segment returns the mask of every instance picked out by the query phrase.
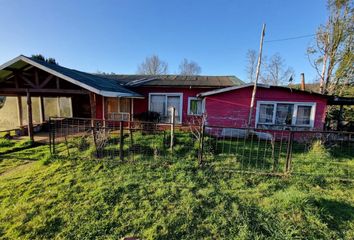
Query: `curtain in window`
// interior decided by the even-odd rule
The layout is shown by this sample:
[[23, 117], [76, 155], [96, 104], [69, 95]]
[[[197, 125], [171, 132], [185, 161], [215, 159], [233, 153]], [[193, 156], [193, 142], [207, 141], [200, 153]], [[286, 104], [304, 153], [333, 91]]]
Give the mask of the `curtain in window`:
[[313, 108], [310, 106], [298, 106], [297, 111], [296, 124], [299, 125], [309, 125], [310, 123], [311, 109]]
[[160, 113], [161, 116], [164, 116], [165, 114], [165, 96], [163, 95], [151, 95], [150, 104], [150, 111], [156, 112]]
[[113, 98], [109, 97], [111, 98], [106, 98], [107, 104], [107, 112], [110, 113], [118, 113], [118, 98]]
[[190, 101], [190, 114], [197, 115], [201, 115], [202, 113], [202, 102], [201, 100], [193, 99], [191, 100]]
[[293, 114], [294, 106], [293, 104], [285, 104], [279, 103], [277, 104], [276, 115], [275, 124], [278, 125], [291, 125], [292, 123], [292, 118]]
[[258, 122], [261, 123], [272, 123], [273, 119], [274, 104], [260, 104], [259, 117]]
[[174, 107], [175, 108], [176, 120], [177, 121], [179, 121], [180, 117], [180, 97], [178, 96], [168, 96], [167, 98], [167, 102], [168, 116], [171, 116], [171, 113], [170, 108]]
[[119, 105], [120, 109], [119, 107], [120, 110], [118, 110], [122, 113], [130, 113], [130, 99], [128, 98], [120, 98], [119, 101]]

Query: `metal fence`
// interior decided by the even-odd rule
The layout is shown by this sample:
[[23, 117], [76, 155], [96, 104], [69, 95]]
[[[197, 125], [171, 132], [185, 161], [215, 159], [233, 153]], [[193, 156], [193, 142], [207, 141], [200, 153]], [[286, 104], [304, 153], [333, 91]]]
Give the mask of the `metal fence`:
[[300, 131], [233, 128], [218, 126], [205, 126], [193, 125], [185, 126], [147, 122], [136, 122], [74, 118], [51, 118], [49, 123], [50, 129], [50, 148], [52, 153], [62, 152], [70, 156], [78, 156], [87, 158], [106, 159], [121, 161], [136, 161], [149, 159], [153, 161], [159, 159], [163, 161], [178, 161], [178, 159], [187, 159], [191, 161], [195, 161], [204, 166], [211, 166], [226, 171], [256, 172], [274, 174], [298, 174], [330, 176], [348, 179], [354, 179], [354, 133], [344, 132]]

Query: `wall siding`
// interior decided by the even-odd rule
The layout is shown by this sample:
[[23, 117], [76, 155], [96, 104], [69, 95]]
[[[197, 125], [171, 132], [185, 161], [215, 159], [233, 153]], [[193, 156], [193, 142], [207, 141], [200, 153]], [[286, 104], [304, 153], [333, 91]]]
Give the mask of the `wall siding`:
[[[252, 87], [249, 87], [206, 97], [206, 104], [207, 124], [212, 125], [234, 127], [247, 127], [248, 117], [252, 91]], [[296, 102], [316, 102], [316, 107], [314, 129], [322, 130], [324, 125], [326, 112], [327, 101], [325, 97], [298, 92], [290, 92], [285, 89], [276, 89], [258, 88], [257, 90], [255, 106], [252, 116], [252, 127], [255, 127], [255, 121], [257, 102], [260, 101], [273, 101]]]
[[134, 99], [134, 114], [136, 114], [144, 112], [148, 110], [149, 93], [182, 93], [183, 95], [182, 117], [182, 124], [186, 124], [191, 121], [190, 120], [191, 116], [188, 116], [188, 98], [191, 97], [196, 97], [197, 94], [200, 93], [212, 90], [214, 89], [206, 88], [182, 88], [160, 87], [139, 87], [141, 88], [136, 88], [133, 90], [141, 94], [146, 98], [142, 99]]

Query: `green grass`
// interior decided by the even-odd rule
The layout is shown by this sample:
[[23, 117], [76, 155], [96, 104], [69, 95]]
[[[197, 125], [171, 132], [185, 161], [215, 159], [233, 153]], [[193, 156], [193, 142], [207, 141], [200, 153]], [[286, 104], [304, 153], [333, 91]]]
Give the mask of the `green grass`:
[[[194, 157], [195, 152], [189, 153], [183, 143], [194, 145], [184, 136], [180, 136], [176, 150], [180, 153], [179, 157], [165, 159], [154, 155], [136, 158], [132, 161], [123, 162], [108, 158], [93, 160], [88, 146], [80, 141], [69, 143], [70, 160], [66, 157], [67, 149], [63, 143], [57, 147], [58, 155], [49, 159], [47, 146], [40, 146], [11, 153], [1, 156], [1, 162], [14, 162], [13, 167], [0, 167], [0, 201], [0, 238], [9, 239], [117, 239], [127, 236], [135, 236], [145, 239], [334, 239], [354, 239], [354, 182], [341, 181], [321, 175], [281, 177], [252, 174], [241, 174], [231, 167], [235, 162], [233, 157], [220, 155], [213, 164], [208, 163], [201, 169]], [[163, 143], [156, 138], [150, 138], [145, 144], [153, 148]], [[309, 158], [315, 158], [317, 153], [325, 149], [316, 149], [307, 153]], [[134, 143], [143, 144], [143, 136], [137, 136]], [[79, 146], [86, 146], [79, 155], [75, 149]], [[15, 162], [28, 161], [25, 165]]]

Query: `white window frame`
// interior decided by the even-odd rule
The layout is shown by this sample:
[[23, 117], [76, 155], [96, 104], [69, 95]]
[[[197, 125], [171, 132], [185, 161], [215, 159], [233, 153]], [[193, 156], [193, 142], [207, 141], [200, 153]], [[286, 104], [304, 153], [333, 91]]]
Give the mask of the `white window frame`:
[[[312, 128], [314, 127], [315, 119], [316, 107], [316, 103], [314, 102], [300, 102], [280, 101], [257, 101], [256, 118], [255, 124], [255, 128], [257, 128], [258, 124], [267, 125], [275, 125], [275, 121], [277, 108], [277, 104], [293, 104], [294, 108], [292, 118], [292, 125], [288, 125], [290, 126], [297, 127], [308, 127]], [[259, 123], [259, 119], [260, 107], [261, 104], [273, 104], [274, 106], [272, 123]], [[310, 120], [310, 124], [296, 124], [296, 122], [298, 106], [309, 106], [311, 107]]]
[[[180, 97], [180, 107], [179, 111], [180, 115], [180, 120], [176, 123], [180, 123], [181, 124], [183, 120], [183, 111], [182, 113], [183, 107], [183, 93], [163, 93], [155, 92], [153, 93], [149, 93], [148, 106], [148, 110], [151, 111], [151, 97], [155, 95], [163, 95], [165, 98], [165, 102], [167, 107], [167, 97], [169, 96], [176, 97]], [[167, 109], [165, 114], [169, 115], [168, 114], [169, 109]]]
[[[188, 97], [188, 105], [187, 114], [190, 116], [202, 116], [204, 112], [205, 108], [205, 103], [204, 99], [195, 97]], [[192, 100], [197, 100], [201, 101], [201, 114], [194, 114], [190, 112], [190, 108], [191, 104], [190, 104]]]

